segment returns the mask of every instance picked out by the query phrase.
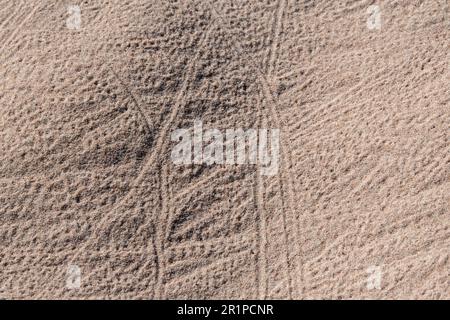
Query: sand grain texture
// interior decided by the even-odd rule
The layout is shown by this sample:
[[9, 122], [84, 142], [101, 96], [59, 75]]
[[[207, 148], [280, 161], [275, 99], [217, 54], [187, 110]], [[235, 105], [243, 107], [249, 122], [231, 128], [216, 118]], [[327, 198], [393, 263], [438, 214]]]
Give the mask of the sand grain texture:
[[[360, 299], [450, 299], [450, 164], [449, 9], [446, 0], [406, 1], [251, 0], [105, 1], [0, 0], [0, 297], [8, 299], [191, 299], [236, 298], [259, 299]], [[171, 134], [176, 128], [191, 127], [197, 118], [208, 128], [280, 128], [280, 172], [273, 176], [263, 176], [257, 166], [198, 165], [178, 166], [171, 161]], [[382, 29], [368, 30], [366, 9], [375, 3], [381, 7]], [[81, 30], [67, 28], [68, 5], [81, 5]], [[68, 265], [80, 266], [82, 286], [78, 289], [66, 288]], [[383, 272], [380, 289], [367, 289], [367, 270], [375, 265]]]

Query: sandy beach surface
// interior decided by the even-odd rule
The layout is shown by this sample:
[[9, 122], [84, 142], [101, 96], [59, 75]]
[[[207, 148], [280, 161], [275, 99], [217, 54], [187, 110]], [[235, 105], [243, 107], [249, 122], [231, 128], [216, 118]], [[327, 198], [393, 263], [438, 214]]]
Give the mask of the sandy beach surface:
[[[0, 0], [0, 289], [0, 299], [450, 299], [450, 19], [449, 3], [445, 0], [347, 1], [309, 0], [94, 0], [90, 1]], [[231, 162], [224, 142], [229, 129], [255, 130], [257, 139], [243, 151], [257, 150], [256, 159]], [[180, 141], [188, 142], [190, 154], [180, 160], [174, 156]], [[267, 146], [270, 162], [263, 162], [263, 146]], [[214, 150], [215, 161], [208, 162], [208, 151]], [[193, 132], [201, 127], [200, 141]]]

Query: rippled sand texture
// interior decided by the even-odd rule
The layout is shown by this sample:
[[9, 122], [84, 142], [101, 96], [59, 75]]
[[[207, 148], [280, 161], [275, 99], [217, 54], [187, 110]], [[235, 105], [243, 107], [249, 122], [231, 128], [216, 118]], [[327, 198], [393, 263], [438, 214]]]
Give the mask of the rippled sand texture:
[[[294, 0], [173, 0], [85, 1], [81, 4], [68, 1], [0, 0], [0, 298], [25, 298], [125, 298], [253, 298], [307, 299], [314, 298], [450, 298], [450, 164], [449, 9], [446, 0], [360, 1]], [[280, 174], [264, 177], [257, 166], [204, 165], [176, 166], [171, 160], [171, 134], [176, 128], [191, 127], [195, 119], [201, 119], [207, 128], [280, 128]], [[81, 7], [81, 29], [68, 28], [68, 4]], [[381, 15], [381, 29], [368, 28], [368, 6], [378, 3]], [[68, 269], [72, 264], [80, 268], [81, 288], [68, 287]], [[379, 286], [370, 281], [379, 276]]]

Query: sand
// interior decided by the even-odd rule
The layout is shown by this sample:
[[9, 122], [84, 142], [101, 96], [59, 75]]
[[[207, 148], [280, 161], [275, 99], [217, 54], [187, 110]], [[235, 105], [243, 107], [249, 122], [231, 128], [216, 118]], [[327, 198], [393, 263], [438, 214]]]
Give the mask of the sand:
[[[450, 164], [449, 9], [446, 0], [402, 1], [252, 0], [106, 1], [0, 0], [0, 22], [0, 298], [11, 299], [450, 299]], [[280, 129], [278, 173], [266, 176], [257, 164], [175, 164], [171, 156], [174, 145], [170, 135], [179, 128], [191, 128], [196, 120], [223, 133], [229, 128]]]

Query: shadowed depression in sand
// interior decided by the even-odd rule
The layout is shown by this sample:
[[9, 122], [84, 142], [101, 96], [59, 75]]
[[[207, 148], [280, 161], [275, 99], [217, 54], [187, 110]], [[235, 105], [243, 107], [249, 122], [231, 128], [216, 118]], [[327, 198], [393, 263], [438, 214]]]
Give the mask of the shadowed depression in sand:
[[[450, 299], [450, 166], [449, 5], [446, 0], [346, 1], [310, 0], [152, 0], [108, 1], [0, 0], [0, 295], [4, 299], [396, 299]], [[240, 128], [257, 132], [255, 144], [241, 150], [258, 150], [254, 161], [228, 161], [225, 140], [227, 130]], [[193, 160], [174, 161], [176, 130], [188, 130], [201, 120], [203, 139], [188, 138]], [[265, 172], [261, 142], [268, 131], [268, 155], [276, 170]], [[208, 150], [214, 150], [217, 162], [204, 160]], [[208, 138], [220, 143], [207, 150]], [[202, 149], [197, 162], [195, 148]]]

